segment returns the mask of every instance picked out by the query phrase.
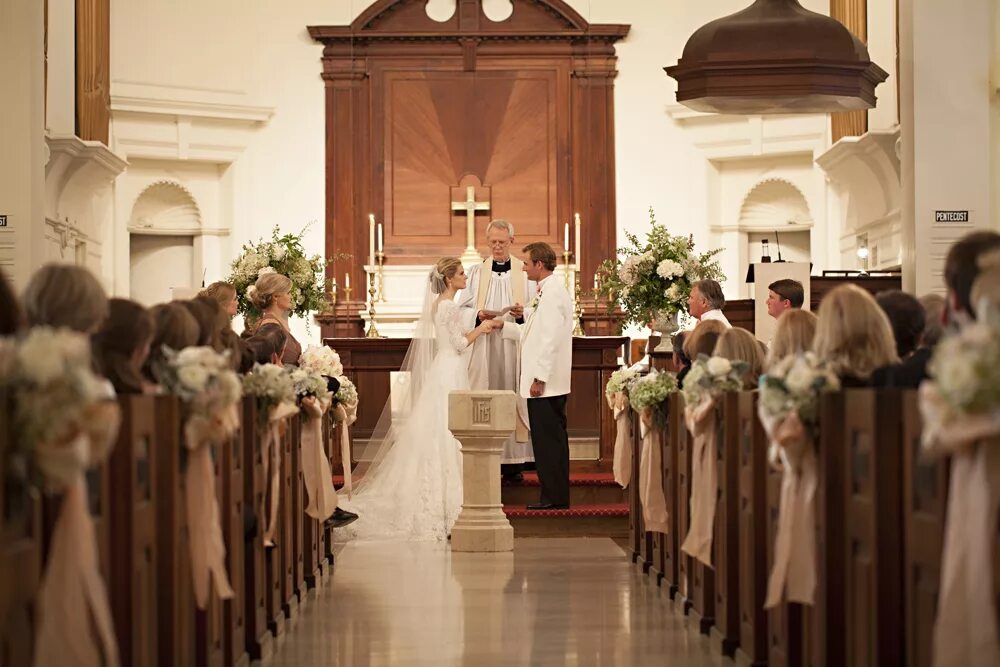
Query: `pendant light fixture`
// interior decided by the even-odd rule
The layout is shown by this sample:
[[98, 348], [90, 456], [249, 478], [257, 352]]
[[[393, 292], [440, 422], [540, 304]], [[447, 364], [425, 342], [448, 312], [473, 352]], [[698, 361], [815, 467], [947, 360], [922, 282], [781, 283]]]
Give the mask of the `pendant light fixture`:
[[871, 60], [866, 46], [836, 19], [807, 10], [796, 0], [756, 0], [749, 8], [704, 25], [689, 38], [679, 63], [664, 70], [678, 82], [677, 101], [696, 111], [743, 115], [835, 112], [874, 108], [876, 103], [875, 88], [889, 75]]

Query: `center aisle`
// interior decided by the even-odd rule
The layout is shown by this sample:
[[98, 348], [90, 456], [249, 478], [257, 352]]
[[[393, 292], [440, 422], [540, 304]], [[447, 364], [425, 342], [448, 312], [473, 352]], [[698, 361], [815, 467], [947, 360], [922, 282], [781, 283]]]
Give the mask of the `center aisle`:
[[527, 538], [515, 540], [514, 554], [460, 554], [439, 543], [351, 544], [339, 552], [332, 580], [320, 588], [319, 598], [309, 600], [279, 645], [271, 665], [305, 667], [333, 665], [414, 665], [491, 667], [497, 665], [664, 665], [694, 667], [733, 664], [718, 655], [690, 621], [675, 611], [665, 592], [657, 589], [609, 538]]

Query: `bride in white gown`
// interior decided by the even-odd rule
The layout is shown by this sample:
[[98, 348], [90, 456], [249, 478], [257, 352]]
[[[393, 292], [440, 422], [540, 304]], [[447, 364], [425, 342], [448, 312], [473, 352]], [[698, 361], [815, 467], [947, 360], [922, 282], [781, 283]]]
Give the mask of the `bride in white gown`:
[[340, 503], [343, 508], [357, 513], [360, 518], [350, 526], [338, 531], [338, 540], [445, 539], [458, 516], [462, 502], [462, 463], [459, 444], [448, 428], [449, 392], [469, 388], [468, 355], [474, 340], [500, 327], [493, 321], [486, 321], [470, 331], [463, 330], [455, 295], [466, 286], [466, 274], [458, 258], [440, 259], [429, 274], [422, 316], [418, 322], [400, 374], [392, 387], [392, 397], [384, 409], [369, 446], [377, 450], [370, 464], [360, 463], [354, 474], [362, 476], [350, 501]]

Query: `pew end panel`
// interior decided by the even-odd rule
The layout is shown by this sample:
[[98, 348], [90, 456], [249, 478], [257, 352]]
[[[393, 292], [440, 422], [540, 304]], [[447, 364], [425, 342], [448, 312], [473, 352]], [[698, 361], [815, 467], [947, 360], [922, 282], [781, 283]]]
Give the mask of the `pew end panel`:
[[768, 574], [767, 561], [768, 522], [767, 507], [767, 438], [757, 414], [758, 392], [740, 392], [738, 401], [739, 511], [739, 609], [740, 637], [737, 658], [740, 664], [758, 666], [766, 665], [768, 658], [767, 649], [769, 632], [767, 614], [764, 610]]

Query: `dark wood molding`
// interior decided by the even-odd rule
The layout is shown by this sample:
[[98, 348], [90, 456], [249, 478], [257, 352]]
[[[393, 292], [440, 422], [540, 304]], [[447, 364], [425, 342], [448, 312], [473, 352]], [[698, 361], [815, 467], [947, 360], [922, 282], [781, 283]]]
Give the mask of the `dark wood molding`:
[[[516, 225], [518, 245], [545, 240], [562, 256], [563, 225], [581, 214], [582, 285], [590, 285], [599, 260], [617, 245], [615, 207], [614, 82], [617, 73], [616, 42], [628, 35], [628, 25], [591, 25], [562, 0], [513, 0], [514, 12], [506, 21], [492, 22], [483, 13], [480, 0], [459, 0], [455, 15], [441, 23], [426, 17], [424, 0], [379, 0], [347, 26], [309, 26], [310, 37], [323, 44], [322, 77], [326, 87], [326, 255], [352, 255], [329, 266], [328, 277], [351, 275], [353, 285], [364, 285], [363, 267], [368, 253], [367, 215], [372, 212], [385, 228], [385, 251], [387, 264], [428, 264], [442, 255], [459, 255], [465, 247], [464, 218], [446, 208], [451, 189], [470, 176], [493, 192], [490, 217], [507, 217]], [[477, 222], [477, 246], [483, 246], [483, 224]], [[323, 324], [323, 337], [334, 336], [334, 330]], [[439, 174], [424, 166], [427, 161], [435, 161]]]
[[76, 0], [76, 133], [81, 139], [99, 141], [107, 145], [109, 140], [110, 106], [110, 0]]

